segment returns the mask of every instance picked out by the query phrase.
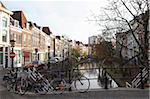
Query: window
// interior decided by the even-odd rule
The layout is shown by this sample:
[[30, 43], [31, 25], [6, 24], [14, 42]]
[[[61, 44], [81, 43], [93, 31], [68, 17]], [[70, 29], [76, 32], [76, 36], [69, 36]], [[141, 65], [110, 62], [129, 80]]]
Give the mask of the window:
[[3, 64], [3, 47], [0, 47], [0, 64]]
[[26, 45], [26, 34], [24, 34], [24, 45]]
[[5, 17], [2, 18], [2, 23], [3, 27], [7, 27], [7, 18]]
[[30, 46], [32, 43], [31, 39], [31, 35], [28, 36], [28, 42]]
[[21, 35], [17, 35], [19, 36], [18, 39], [19, 42], [18, 42], [20, 45], [22, 40]]
[[15, 27], [19, 27], [19, 21], [15, 20], [15, 24], [14, 25]]
[[29, 31], [29, 23], [27, 23], [26, 27]]
[[7, 42], [7, 31], [5, 30], [3, 30], [2, 35], [2, 40], [3, 42]]
[[16, 34], [16, 43], [18, 44], [19, 43], [18, 34]]
[[14, 32], [10, 32], [10, 40], [17, 39], [14, 37], [16, 37]]

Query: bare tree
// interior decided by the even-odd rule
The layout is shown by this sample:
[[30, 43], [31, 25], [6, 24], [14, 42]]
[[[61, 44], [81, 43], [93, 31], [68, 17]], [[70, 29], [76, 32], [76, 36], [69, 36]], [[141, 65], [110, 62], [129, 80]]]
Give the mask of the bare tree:
[[[137, 53], [131, 57], [128, 58], [128, 61], [125, 62], [120, 65], [124, 65], [136, 58], [138, 58], [139, 64], [145, 67], [148, 66], [148, 38], [149, 40], [148, 35], [149, 32], [147, 27], [148, 27], [149, 9], [149, 1], [147, 0], [109, 0], [109, 5], [105, 8], [103, 8], [103, 13], [99, 15], [93, 14], [93, 18], [88, 21], [93, 21], [97, 23], [99, 26], [103, 26], [104, 28], [104, 30], [106, 34], [106, 36], [109, 35], [114, 36], [114, 33], [123, 33], [127, 35], [130, 34], [130, 38], [132, 35], [132, 42], [133, 40], [135, 44], [136, 42], [136, 48], [137, 46], [138, 50], [135, 50], [135, 48], [129, 46], [131, 42], [127, 43], [128, 44], [124, 43], [124, 40], [120, 40], [122, 41], [120, 42], [116, 40], [117, 43], [121, 46], [120, 51], [120, 56], [122, 56], [122, 52], [124, 48], [133, 51]], [[128, 38], [127, 41], [129, 41]], [[124, 37], [119, 37], [122, 38]]]

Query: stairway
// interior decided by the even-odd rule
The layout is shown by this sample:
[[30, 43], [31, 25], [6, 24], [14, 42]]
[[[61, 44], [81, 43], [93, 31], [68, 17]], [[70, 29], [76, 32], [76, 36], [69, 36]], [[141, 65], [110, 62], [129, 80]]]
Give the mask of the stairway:
[[142, 69], [142, 75], [141, 77], [141, 72], [137, 74], [137, 76], [132, 80], [131, 84], [127, 82], [126, 83], [126, 87], [137, 88], [142, 88], [141, 85], [141, 78], [144, 85], [145, 80], [147, 80], [149, 76], [149, 69], [145, 67], [145, 68]]

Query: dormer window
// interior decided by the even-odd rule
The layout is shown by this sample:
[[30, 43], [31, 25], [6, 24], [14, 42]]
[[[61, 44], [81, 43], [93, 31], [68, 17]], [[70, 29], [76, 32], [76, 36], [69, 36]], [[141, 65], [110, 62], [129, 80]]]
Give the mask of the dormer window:
[[15, 27], [19, 27], [19, 21], [15, 20], [14, 21], [14, 25]]

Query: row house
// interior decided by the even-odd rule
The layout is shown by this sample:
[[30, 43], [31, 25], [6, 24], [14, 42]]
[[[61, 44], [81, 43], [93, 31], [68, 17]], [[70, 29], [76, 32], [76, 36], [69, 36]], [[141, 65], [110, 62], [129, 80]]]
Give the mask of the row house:
[[39, 46], [40, 42], [40, 39], [39, 41], [40, 35], [40, 27], [37, 26], [36, 23], [30, 22], [29, 21], [30, 31], [32, 34], [32, 44], [31, 42], [32, 46], [32, 59], [31, 57], [32, 61], [37, 60], [39, 60], [39, 53], [38, 55], [40, 44]]
[[45, 44], [46, 38], [45, 40], [46, 32], [45, 34], [42, 30], [42, 26], [40, 29], [41, 30], [39, 36], [40, 37], [39, 40], [40, 41], [39, 44], [39, 56], [40, 54], [39, 59], [41, 61], [46, 61], [47, 54], [45, 53], [48, 48], [45, 48], [46, 45]]
[[78, 41], [73, 41], [73, 43], [72, 48], [78, 50], [76, 51], [80, 52], [80, 56], [82, 56], [84, 52], [83, 53], [84, 49], [83, 51], [84, 47], [84, 44], [82, 42]]
[[0, 2], [0, 68], [4, 67], [8, 67], [6, 66], [10, 65], [10, 61], [9, 63], [10, 59], [9, 57], [10, 49], [9, 51], [10, 47], [10, 34], [9, 36], [10, 32], [9, 30], [10, 26], [10, 16], [14, 13], [10, 11], [1, 3], [3, 2]]
[[52, 48], [53, 50], [53, 37], [52, 33], [49, 28], [50, 27], [42, 27], [42, 30], [45, 34], [45, 49], [44, 47], [45, 51], [45, 56], [44, 60], [46, 60], [50, 59], [51, 56], [52, 58], [53, 53], [52, 55], [53, 51]]
[[48, 27], [44, 27], [38, 26], [36, 23], [30, 22], [29, 21], [30, 25], [30, 30], [32, 34], [32, 61], [38, 60], [42, 62], [47, 61], [48, 59], [48, 53], [50, 52], [48, 47], [51, 47], [51, 42], [50, 44], [51, 40], [50, 35], [52, 33], [49, 29]]
[[[121, 58], [129, 59], [139, 54], [140, 51], [141, 53], [141, 49], [140, 49], [138, 44], [135, 39], [136, 36], [136, 38], [137, 40], [142, 47], [146, 46], [145, 45], [145, 40], [144, 36], [145, 34], [143, 25], [138, 23], [136, 20], [132, 20], [131, 22], [130, 20], [130, 24], [133, 30], [134, 30], [134, 34], [135, 36], [134, 38], [131, 31], [131, 30], [125, 32], [117, 33], [116, 34], [116, 50], [119, 56], [123, 57]], [[143, 14], [142, 14], [136, 18], [140, 21], [143, 22], [143, 20], [145, 20], [147, 16], [147, 13]], [[135, 58], [130, 62], [133, 63], [138, 64], [138, 60], [137, 57]], [[149, 55], [148, 56], [149, 58]]]
[[[71, 48], [76, 47], [77, 49], [77, 47], [84, 51], [85, 51], [86, 47], [85, 48], [81, 42], [78, 42], [80, 41], [74, 43], [66, 37], [64, 36], [57, 36], [53, 35], [49, 28], [50, 27], [45, 27], [39, 26], [35, 23], [27, 20], [27, 19], [23, 11], [9, 11], [0, 1], [0, 67], [9, 67], [13, 64], [10, 63], [14, 63], [15, 68], [16, 67], [20, 67], [34, 61], [38, 61], [37, 60], [44, 62], [42, 61], [46, 61], [51, 58], [49, 57], [54, 57], [56, 56], [61, 57], [64, 59], [71, 55]], [[10, 57], [10, 52], [13, 51], [15, 52], [15, 58], [12, 60]], [[12, 50], [10, 43], [10, 40], [15, 40], [15, 45]]]
[[64, 36], [62, 36], [62, 55], [63, 59], [66, 59], [69, 55], [70, 47], [71, 49], [70, 43], [71, 43], [68, 37]]
[[66, 59], [69, 55], [69, 52], [71, 48], [70, 46], [71, 46], [69, 39], [65, 36], [55, 36], [55, 45], [54, 43], [55, 47], [54, 45], [55, 49], [54, 47], [55, 51], [54, 50], [55, 54], [54, 56], [61, 57], [62, 59]]
[[62, 57], [62, 42], [63, 44], [61, 37], [62, 36], [56, 36], [55, 41], [55, 56], [60, 57]]
[[89, 47], [88, 44], [83, 44], [82, 42], [78, 41], [73, 41], [72, 46], [72, 48], [77, 49], [80, 53], [80, 55], [83, 59], [85, 55], [86, 57], [88, 54]]
[[51, 39], [50, 44], [50, 57], [55, 57], [55, 38], [56, 38], [54, 34], [51, 33], [50, 36], [50, 41]]
[[[10, 20], [10, 31], [9, 29], [10, 33], [10, 40], [15, 40], [16, 41], [14, 51], [16, 55], [14, 59], [14, 65], [18, 67], [20, 67], [22, 64], [23, 57], [22, 54], [22, 29], [19, 24], [19, 21], [14, 19], [11, 17]], [[10, 63], [12, 63], [11, 61]]]
[[[13, 13], [12, 17], [14, 20], [18, 20], [20, 26], [22, 30], [21, 41], [21, 47], [20, 45], [22, 60], [22, 64], [24, 64], [24, 65], [29, 63], [30, 61], [31, 63], [32, 51], [32, 32], [30, 31], [29, 24], [24, 13], [22, 12], [24, 11], [13, 11]], [[15, 45], [15, 52], [19, 51], [18, 50], [18, 48], [17, 50]], [[17, 33], [18, 34], [13, 34], [13, 32], [10, 34], [15, 35], [20, 35]], [[14, 39], [15, 41], [15, 38]]]

